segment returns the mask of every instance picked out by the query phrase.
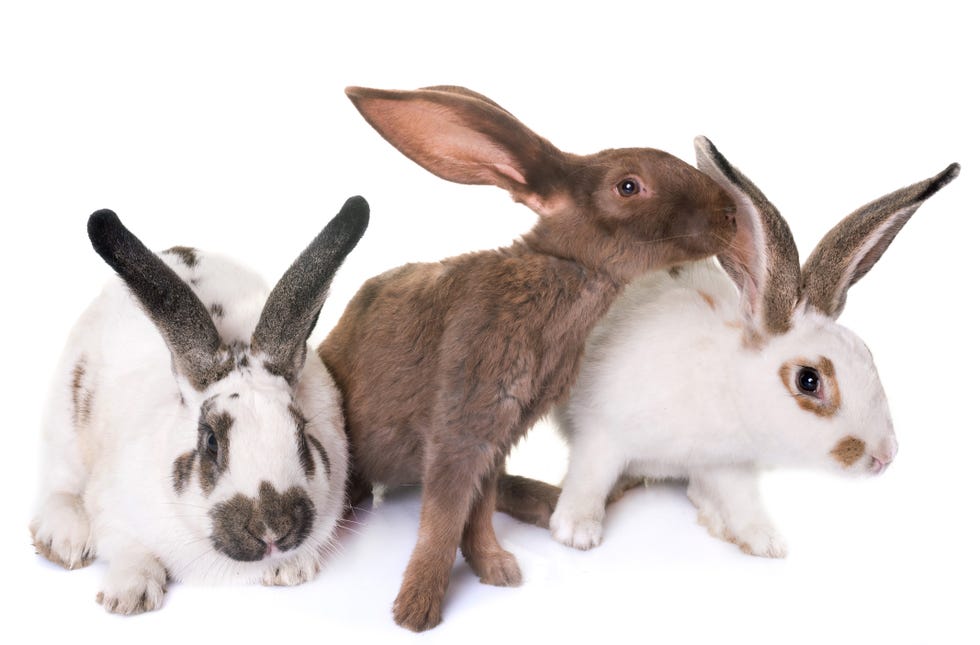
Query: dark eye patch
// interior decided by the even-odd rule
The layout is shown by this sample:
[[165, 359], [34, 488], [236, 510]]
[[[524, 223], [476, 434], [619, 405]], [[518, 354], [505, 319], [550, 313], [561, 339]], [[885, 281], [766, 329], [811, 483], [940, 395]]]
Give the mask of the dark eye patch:
[[220, 476], [229, 468], [229, 458], [230, 430], [235, 421], [228, 412], [218, 410], [215, 405], [215, 396], [202, 404], [198, 427], [198, 453], [201, 457], [199, 467], [201, 486], [205, 495], [209, 495], [213, 490]]

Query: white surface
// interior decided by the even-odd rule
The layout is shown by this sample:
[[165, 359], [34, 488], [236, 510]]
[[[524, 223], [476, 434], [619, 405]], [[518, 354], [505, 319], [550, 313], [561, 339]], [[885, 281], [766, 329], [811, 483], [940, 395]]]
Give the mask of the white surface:
[[[858, 8], [855, 2], [745, 9], [743, 3], [654, 7], [653, 3], [539, 8], [531, 3], [346, 5], [170, 2], [148, 11], [140, 3], [32, 3], [0, 8], [0, 209], [4, 224], [2, 337], [7, 350], [2, 385], [7, 447], [3, 478], [4, 623], [9, 633], [110, 643], [216, 639], [228, 642], [334, 642], [351, 636], [455, 643], [520, 639], [685, 642], [977, 642], [978, 456], [975, 245], [978, 237], [978, 147], [975, 19], [959, 3]], [[362, 280], [399, 264], [509, 243], [534, 222], [531, 213], [494, 188], [455, 186], [427, 174], [395, 151], [363, 122], [341, 91], [348, 84], [405, 89], [449, 82], [484, 92], [564, 150], [585, 153], [613, 146], [655, 146], [693, 162], [692, 138], [704, 133], [767, 194], [789, 220], [804, 256], [836, 220], [875, 197], [962, 162], [963, 175], [923, 206], [872, 273], [853, 289], [842, 319], [870, 345], [890, 399], [901, 449], [894, 465], [879, 479], [850, 481], [819, 473], [772, 473], [763, 483], [769, 511], [791, 546], [785, 561], [754, 559], [707, 535], [677, 485], [634, 492], [609, 512], [603, 545], [586, 554], [555, 544], [546, 532], [497, 516], [498, 535], [520, 560], [526, 581], [518, 590], [485, 587], [459, 561], [447, 597], [443, 625], [419, 638], [393, 626], [389, 612], [416, 535], [419, 492], [402, 491], [362, 516], [317, 581], [295, 589], [173, 586], [161, 612], [136, 618], [109, 617], [94, 601], [103, 566], [67, 573], [34, 556], [26, 528], [32, 509], [42, 397], [69, 326], [109, 273], [84, 236], [87, 214], [108, 206], [153, 249], [185, 244], [232, 253], [274, 280], [350, 194], [365, 194], [373, 209], [369, 231], [338, 276], [314, 338], [322, 339]], [[556, 482], [564, 472], [564, 449], [547, 427], [538, 427], [513, 455], [510, 470]]]

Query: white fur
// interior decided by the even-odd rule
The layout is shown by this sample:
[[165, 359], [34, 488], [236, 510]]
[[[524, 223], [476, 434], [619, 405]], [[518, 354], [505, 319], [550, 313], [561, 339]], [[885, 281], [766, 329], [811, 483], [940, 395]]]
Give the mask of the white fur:
[[[131, 614], [160, 606], [166, 578], [210, 583], [243, 582], [295, 584], [312, 579], [331, 546], [336, 524], [342, 512], [347, 471], [347, 452], [339, 391], [312, 350], [294, 389], [262, 368], [262, 358], [249, 352], [250, 367], [238, 369], [199, 393], [173, 374], [171, 354], [160, 335], [121, 280], [114, 278], [75, 324], [58, 368], [44, 425], [43, 470], [38, 510], [32, 524], [36, 545], [49, 545], [52, 558], [71, 568], [85, 564], [96, 554], [110, 565], [99, 600], [108, 610]], [[238, 562], [219, 552], [211, 545], [209, 509], [238, 493], [255, 497], [261, 481], [270, 481], [279, 492], [295, 486], [306, 491], [317, 512], [311, 533], [298, 548], [283, 553], [276, 550], [258, 562]], [[259, 276], [226, 259], [198, 252], [198, 262], [192, 270], [171, 253], [160, 255], [193, 288], [207, 308], [218, 302], [225, 312], [214, 321], [224, 343], [248, 342], [269, 292]], [[229, 443], [229, 466], [209, 495], [205, 495], [195, 473], [179, 496], [173, 485], [174, 459], [197, 448], [200, 403], [215, 395], [234, 420]], [[328, 478], [318, 452], [312, 450], [317, 473], [308, 481], [297, 452], [296, 425], [287, 408], [293, 399], [308, 421], [306, 431], [322, 443], [331, 464]], [[89, 422], [78, 425], [73, 419], [72, 385], [80, 360], [84, 366], [83, 386], [93, 392]]]
[[[689, 479], [688, 497], [699, 508], [699, 519], [713, 535], [732, 541], [749, 553], [773, 557], [785, 556], [786, 546], [766, 515], [758, 493], [758, 469], [781, 465], [814, 465], [857, 473], [874, 471], [894, 458], [897, 447], [888, 406], [870, 352], [855, 334], [820, 313], [800, 307], [795, 311], [790, 332], [767, 339], [761, 347], [748, 346], [744, 341], [739, 293], [728, 276], [713, 259], [687, 265], [675, 278], [665, 271], [651, 274], [631, 284], [590, 337], [580, 374], [568, 402], [556, 411], [558, 423], [570, 446], [569, 469], [550, 525], [555, 538], [568, 545], [588, 549], [600, 543], [606, 498], [622, 477]], [[829, 419], [801, 409], [783, 384], [778, 370], [783, 363], [800, 357], [832, 360], [841, 394], [841, 408]], [[830, 454], [839, 440], [851, 436], [866, 442], [867, 453], [846, 469]]]

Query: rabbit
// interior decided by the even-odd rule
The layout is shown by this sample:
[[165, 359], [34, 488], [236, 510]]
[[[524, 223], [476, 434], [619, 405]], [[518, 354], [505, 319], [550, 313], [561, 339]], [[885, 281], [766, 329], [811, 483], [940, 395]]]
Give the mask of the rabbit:
[[[757, 187], [731, 166], [708, 139], [699, 136], [695, 143], [698, 167], [726, 189], [738, 205], [736, 242], [714, 258], [652, 273], [631, 283], [590, 335], [580, 375], [567, 401], [557, 407], [554, 419], [569, 445], [569, 465], [561, 490], [541, 484], [535, 494], [538, 504], [554, 507], [549, 529], [559, 542], [585, 550], [600, 544], [606, 502], [643, 478], [688, 480], [687, 493], [707, 531], [757, 556], [784, 557], [788, 548], [763, 508], [757, 482], [759, 469], [782, 465], [824, 467], [845, 473], [880, 475], [893, 460], [898, 449], [889, 408], [869, 349], [853, 332], [836, 322], [844, 306], [848, 289], [871, 269], [919, 206], [959, 174], [955, 163], [934, 177], [882, 197], [846, 217], [823, 238], [801, 269], [796, 247], [788, 225]], [[521, 479], [506, 486], [520, 489]]]
[[391, 91], [352, 87], [346, 93], [364, 118], [393, 146], [427, 170], [451, 182], [499, 186], [540, 216], [532, 230], [508, 247], [465, 254], [438, 262], [402, 265], [365, 282], [318, 351], [343, 393], [352, 463], [350, 497], [355, 505], [375, 486], [423, 485], [419, 536], [393, 607], [395, 623], [414, 631], [428, 630], [441, 622], [442, 606], [458, 546], [481, 582], [505, 587], [521, 584], [518, 561], [498, 544], [492, 525], [497, 476], [510, 449], [543, 413], [565, 396], [575, 376], [588, 333], [630, 279], [645, 272], [712, 255], [731, 241], [735, 230], [733, 201], [714, 181], [677, 158], [653, 149], [607, 150], [584, 157], [562, 152], [491, 100], [463, 87], [441, 86], [412, 91]]
[[209, 583], [258, 582], [268, 585], [293, 585], [311, 580], [334, 545], [336, 527], [344, 509], [348, 454], [339, 392], [319, 359], [306, 360], [307, 343], [336, 270], [361, 237], [368, 222], [368, 205], [361, 197], [352, 197], [292, 265], [270, 293], [258, 275], [228, 259], [186, 247], [175, 247], [157, 255], [148, 250], [108, 209], [90, 216], [87, 229], [95, 251], [118, 273], [75, 324], [57, 370], [43, 431], [42, 478], [37, 512], [29, 526], [37, 553], [69, 570], [88, 565], [97, 555], [109, 563], [97, 601], [111, 613], [136, 614], [161, 608], [167, 580]]

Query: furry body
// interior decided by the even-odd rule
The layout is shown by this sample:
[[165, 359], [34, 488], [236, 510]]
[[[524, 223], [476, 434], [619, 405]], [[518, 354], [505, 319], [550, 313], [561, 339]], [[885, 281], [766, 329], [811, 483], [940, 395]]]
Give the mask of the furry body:
[[[306, 337], [323, 303], [331, 276], [366, 226], [366, 202], [354, 200], [321, 233], [270, 293], [258, 275], [224, 258], [181, 246], [153, 255], [107, 210], [91, 217], [88, 228], [95, 248], [119, 272], [76, 322], [57, 370], [43, 431], [43, 470], [38, 510], [30, 526], [38, 553], [70, 569], [87, 564], [97, 555], [110, 563], [99, 601], [109, 612], [134, 613], [159, 608], [167, 579], [212, 583], [261, 581], [266, 584], [296, 584], [312, 579], [330, 547], [343, 507], [348, 458], [340, 394], [320, 360], [304, 361]], [[310, 294], [308, 298], [291, 298], [298, 291]]]

